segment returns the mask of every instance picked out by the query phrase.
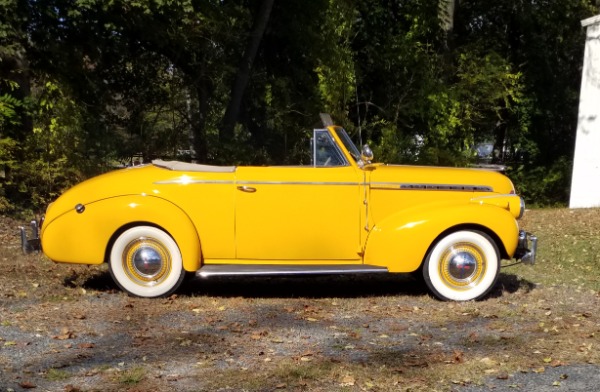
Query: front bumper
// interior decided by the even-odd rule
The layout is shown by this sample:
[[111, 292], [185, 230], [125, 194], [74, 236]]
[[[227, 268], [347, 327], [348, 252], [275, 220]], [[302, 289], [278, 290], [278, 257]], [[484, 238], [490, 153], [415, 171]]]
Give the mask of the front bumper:
[[517, 248], [513, 257], [525, 264], [531, 265], [535, 264], [536, 255], [537, 249], [537, 242], [538, 238], [534, 235], [530, 233], [520, 229]]

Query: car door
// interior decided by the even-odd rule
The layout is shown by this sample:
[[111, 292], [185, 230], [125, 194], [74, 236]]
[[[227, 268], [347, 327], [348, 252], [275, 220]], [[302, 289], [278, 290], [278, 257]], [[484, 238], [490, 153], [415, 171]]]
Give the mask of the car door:
[[329, 160], [327, 167], [324, 158], [321, 166], [273, 167], [239, 167], [236, 173], [235, 229], [236, 257], [240, 262], [273, 261], [296, 263], [337, 262], [349, 263], [361, 261], [360, 229], [362, 198], [362, 176], [358, 168], [343, 161]]

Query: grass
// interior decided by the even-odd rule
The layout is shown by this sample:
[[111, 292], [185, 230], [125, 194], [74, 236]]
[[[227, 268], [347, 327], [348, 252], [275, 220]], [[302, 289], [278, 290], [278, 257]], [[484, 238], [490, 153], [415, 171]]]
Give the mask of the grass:
[[[68, 326], [84, 341], [93, 342], [96, 347], [79, 352], [96, 367], [95, 358], [108, 351], [133, 367], [113, 373], [114, 363], [87, 372], [107, 382], [105, 390], [157, 390], [166, 389], [196, 390], [405, 391], [459, 391], [462, 385], [484, 385], [488, 377], [495, 379], [523, 372], [543, 372], [544, 368], [578, 364], [600, 364], [600, 312], [600, 210], [541, 209], [528, 211], [520, 224], [539, 237], [537, 264], [533, 266], [519, 265], [502, 269], [499, 281], [489, 298], [475, 302], [457, 303], [437, 301], [412, 279], [384, 275], [371, 278], [255, 279], [208, 280], [189, 285], [172, 298], [150, 300], [130, 297], [116, 290], [103, 269], [54, 264], [40, 257], [22, 256], [18, 248], [0, 251], [5, 259], [0, 266], [0, 295], [7, 307], [0, 316], [3, 335], [23, 332], [46, 334]], [[68, 365], [63, 370], [49, 369], [44, 378], [74, 384], [84, 372], [70, 371]], [[16, 345], [2, 348], [4, 356], [17, 349], [28, 349], [27, 338], [10, 338]], [[136, 365], [138, 358], [149, 356], [142, 365]], [[0, 374], [8, 363], [0, 363]], [[82, 313], [86, 318], [72, 317]]]
[[46, 378], [50, 381], [62, 381], [70, 378], [72, 374], [64, 370], [51, 368], [47, 371], [46, 376]]
[[596, 272], [600, 270], [600, 209], [541, 209], [527, 212], [522, 223], [524, 228], [536, 234], [539, 239], [538, 264], [532, 268], [522, 267], [515, 268], [519, 274], [538, 283], [549, 285], [566, 285], [579, 289], [586, 289], [600, 291], [600, 275]]
[[119, 383], [131, 386], [140, 383], [145, 377], [148, 371], [144, 367], [137, 366], [124, 370], [119, 376]]

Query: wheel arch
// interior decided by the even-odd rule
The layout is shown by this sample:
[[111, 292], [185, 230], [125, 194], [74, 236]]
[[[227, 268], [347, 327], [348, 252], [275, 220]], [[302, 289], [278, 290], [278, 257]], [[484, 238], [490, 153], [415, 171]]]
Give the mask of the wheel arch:
[[500, 253], [500, 257], [506, 259], [511, 258], [517, 246], [518, 236], [518, 226], [516, 220], [508, 210], [491, 205], [467, 203], [442, 203], [424, 205], [408, 210], [401, 210], [381, 221], [372, 228], [366, 241], [364, 263], [372, 265], [385, 266], [392, 272], [412, 272], [418, 270], [431, 250], [439, 241], [450, 233], [462, 230], [473, 230], [482, 232], [489, 236], [495, 243]]
[[151, 221], [141, 220], [139, 221], [129, 222], [124, 224], [114, 232], [107, 242], [104, 254], [104, 263], [108, 263], [110, 259], [110, 254], [115, 242], [120, 235], [131, 228], [139, 226], [149, 226], [161, 230], [170, 236], [177, 244], [182, 254], [184, 269], [188, 272], [194, 272], [199, 269], [202, 262], [202, 254], [200, 249], [197, 257], [192, 258], [198, 262], [195, 263], [188, 260], [183, 256], [183, 250], [181, 249], [181, 245], [173, 235], [164, 227]]
[[430, 245], [427, 250], [421, 264], [422, 265], [428, 255], [436, 244], [442, 239], [448, 235], [460, 231], [473, 231], [485, 233], [487, 235], [493, 240], [497, 247], [500, 255], [501, 259], [506, 259], [510, 257], [507, 251], [504, 243], [497, 234], [497, 233], [490, 229], [489, 227], [478, 224], [468, 223], [463, 223], [448, 228], [439, 234], [435, 239]]
[[[189, 272], [193, 272], [199, 269], [202, 262], [201, 242], [198, 232], [191, 219], [179, 206], [167, 200], [157, 197], [147, 196], [142, 199], [144, 203], [128, 203], [127, 208], [135, 204], [135, 208], [128, 208], [124, 210], [126, 216], [119, 222], [115, 222], [115, 228], [106, 243], [103, 259], [106, 263], [109, 259], [111, 250], [116, 240], [122, 233], [131, 228], [138, 226], [150, 226], [162, 230], [174, 240], [180, 250], [183, 260], [183, 268]], [[144, 216], [144, 219], [139, 219], [140, 216]], [[135, 213], [131, 212], [135, 209]]]
[[157, 196], [139, 194], [137, 195], [122, 195], [96, 201], [85, 205], [81, 212], [71, 210], [51, 222], [46, 228], [44, 241], [45, 253], [54, 261], [81, 264], [100, 264], [105, 262], [117, 236], [129, 228], [137, 226], [141, 224], [159, 228], [170, 236], [176, 243], [182, 256], [184, 269], [190, 272], [198, 270], [202, 261], [201, 243], [198, 230], [191, 218], [183, 209], [173, 202]]

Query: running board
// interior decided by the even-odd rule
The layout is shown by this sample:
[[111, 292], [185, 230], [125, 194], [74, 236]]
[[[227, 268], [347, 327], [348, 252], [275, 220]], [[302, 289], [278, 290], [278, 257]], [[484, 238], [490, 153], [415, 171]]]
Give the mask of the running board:
[[336, 275], [341, 274], [376, 273], [387, 273], [388, 269], [384, 267], [368, 265], [267, 265], [221, 264], [203, 265], [195, 274], [199, 277], [222, 276], [267, 276], [290, 275], [323, 275], [332, 274]]

